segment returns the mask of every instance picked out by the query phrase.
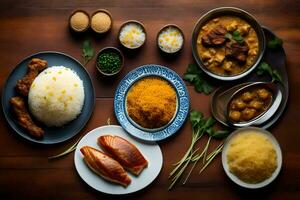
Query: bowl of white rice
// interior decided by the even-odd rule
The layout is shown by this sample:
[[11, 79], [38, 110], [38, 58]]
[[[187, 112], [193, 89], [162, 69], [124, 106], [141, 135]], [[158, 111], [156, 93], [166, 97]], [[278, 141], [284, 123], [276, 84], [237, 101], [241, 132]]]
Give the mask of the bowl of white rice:
[[184, 40], [184, 36], [182, 31], [177, 25], [173, 24], [169, 24], [165, 26], [158, 32], [157, 37], [157, 43], [160, 50], [166, 53], [171, 54], [176, 53], [182, 49], [183, 48]]
[[54, 66], [45, 70], [36, 77], [31, 86], [28, 97], [28, 101], [29, 109], [32, 115], [39, 121], [49, 127], [60, 127], [77, 118], [81, 111], [84, 104], [85, 95], [84, 90], [83, 83], [79, 76], [72, 70], [66, 67], [62, 66]]
[[119, 40], [121, 44], [125, 47], [129, 49], [136, 49], [140, 47], [145, 43], [146, 39], [146, 31], [144, 26], [141, 22], [133, 20], [130, 20], [123, 23], [120, 28], [119, 35]]

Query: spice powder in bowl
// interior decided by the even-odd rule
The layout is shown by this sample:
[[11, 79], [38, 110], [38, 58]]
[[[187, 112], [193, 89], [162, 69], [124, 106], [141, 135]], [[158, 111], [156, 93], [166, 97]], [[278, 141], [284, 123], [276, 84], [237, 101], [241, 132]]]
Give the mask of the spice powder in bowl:
[[89, 28], [90, 24], [90, 19], [88, 13], [87, 13], [84, 11], [79, 10], [74, 12], [73, 12], [71, 16], [70, 17], [69, 22], [70, 28], [76, 32], [83, 32], [87, 30]]
[[177, 108], [177, 98], [176, 93], [173, 87], [165, 80], [161, 78], [155, 77], [145, 77], [134, 84], [130, 89], [127, 96], [126, 100], [126, 104], [127, 112], [130, 118], [137, 124], [143, 128], [150, 129], [155, 129], [160, 128], [168, 124], [172, 120]]
[[112, 25], [112, 19], [110, 13], [108, 11], [101, 9], [99, 10], [98, 10], [92, 15], [91, 20], [91, 26], [92, 30], [93, 30], [98, 33], [105, 33], [109, 31], [111, 29]]

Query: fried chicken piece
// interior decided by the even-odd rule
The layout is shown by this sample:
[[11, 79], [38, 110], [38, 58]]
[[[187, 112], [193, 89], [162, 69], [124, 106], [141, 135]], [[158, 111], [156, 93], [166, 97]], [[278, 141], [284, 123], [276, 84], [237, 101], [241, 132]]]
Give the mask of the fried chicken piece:
[[47, 67], [47, 61], [37, 58], [33, 58], [29, 63], [28, 65], [27, 74], [21, 79], [17, 81], [16, 88], [17, 92], [23, 96], [28, 96], [29, 90], [32, 83], [39, 73]]
[[30, 135], [34, 137], [39, 139], [43, 137], [44, 133], [44, 130], [36, 125], [35, 123], [30, 116], [26, 107], [25, 102], [23, 97], [17, 96], [16, 97], [12, 97], [10, 100], [11, 106], [12, 104], [12, 109], [14, 113], [17, 118], [18, 124], [28, 131]]

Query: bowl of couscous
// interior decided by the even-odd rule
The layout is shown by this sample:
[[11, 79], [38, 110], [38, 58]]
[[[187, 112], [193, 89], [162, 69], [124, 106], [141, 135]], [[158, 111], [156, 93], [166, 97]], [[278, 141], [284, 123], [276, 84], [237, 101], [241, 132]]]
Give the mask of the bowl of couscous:
[[270, 184], [278, 175], [282, 166], [282, 155], [280, 147], [274, 136], [269, 132], [264, 129], [255, 127], [246, 127], [234, 131], [225, 141], [222, 153], [222, 164], [225, 172], [230, 179], [241, 187], [252, 189], [262, 188]]

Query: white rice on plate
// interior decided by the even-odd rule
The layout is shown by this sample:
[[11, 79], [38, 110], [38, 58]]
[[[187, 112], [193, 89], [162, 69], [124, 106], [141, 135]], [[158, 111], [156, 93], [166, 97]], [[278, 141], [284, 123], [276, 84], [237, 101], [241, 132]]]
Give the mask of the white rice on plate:
[[84, 96], [85, 98], [83, 83], [77, 74], [72, 70], [63, 66], [53, 66], [45, 70], [37, 76], [31, 86], [28, 97], [28, 102], [30, 111], [35, 118], [41, 122], [48, 126], [54, 126], [59, 127], [75, 119], [81, 112], [84, 102]]

